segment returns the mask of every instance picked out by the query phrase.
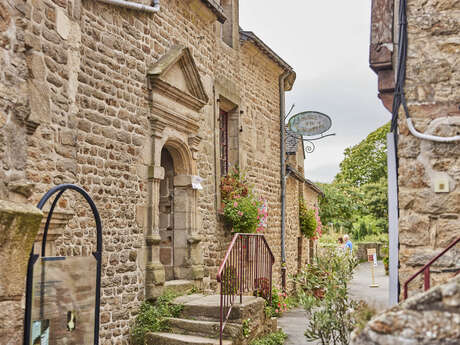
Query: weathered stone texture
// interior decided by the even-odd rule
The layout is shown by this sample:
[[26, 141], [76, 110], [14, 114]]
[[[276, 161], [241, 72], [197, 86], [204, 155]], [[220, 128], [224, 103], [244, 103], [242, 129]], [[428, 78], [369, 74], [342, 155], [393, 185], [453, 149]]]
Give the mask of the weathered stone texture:
[[[38, 0], [26, 4], [16, 0], [16, 7], [0, 4], [0, 56], [2, 67], [0, 79], [0, 199], [11, 192], [34, 204], [53, 186], [62, 183], [74, 183], [83, 187], [95, 201], [103, 222], [103, 258], [101, 302], [101, 344], [127, 344], [129, 324], [149, 289], [152, 296], [162, 293], [165, 273], [160, 261], [158, 224], [159, 186], [166, 173], [158, 160], [163, 145], [171, 150], [175, 167], [175, 187], [185, 197], [177, 204], [187, 217], [175, 219], [192, 231], [181, 238], [191, 253], [184, 254], [186, 269], [176, 273], [204, 283], [203, 288], [215, 289], [217, 271], [231, 238], [220, 218], [218, 155], [219, 125], [217, 119], [220, 98], [230, 100], [237, 109], [237, 126], [232, 134], [234, 162], [244, 169], [255, 193], [267, 200], [269, 214], [266, 235], [275, 256], [274, 283], [280, 286], [280, 154], [279, 91], [278, 78], [284, 70], [249, 41], [231, 48], [220, 39], [221, 27], [210, 10], [197, 1], [161, 1], [161, 10], [154, 15], [86, 0], [64, 1]], [[165, 90], [153, 90], [150, 68], [176, 46], [187, 47], [192, 64], [199, 76], [206, 97], [196, 100], [171, 99]], [[80, 196], [67, 192], [59, 201], [58, 208], [74, 214], [53, 247], [57, 255], [90, 255], [96, 245], [95, 228], [90, 210]], [[306, 199], [316, 200], [316, 195], [297, 180], [288, 182], [287, 239], [288, 273], [296, 273], [298, 256], [298, 195], [304, 192]], [[181, 92], [196, 95], [179, 68], [173, 67], [163, 78]], [[159, 120], [166, 113], [186, 120], [165, 127]], [[204, 178], [202, 191], [190, 190], [192, 174]], [[303, 239], [304, 256], [303, 263], [307, 256], [306, 243]], [[197, 209], [196, 213], [183, 211], [187, 207]], [[31, 189], [24, 181], [34, 185]]]
[[0, 281], [0, 305], [1, 309], [0, 318], [0, 344], [20, 344], [22, 333], [17, 331], [22, 328], [24, 311], [23, 304], [23, 296], [28, 259], [42, 218], [42, 212], [33, 206], [2, 200], [0, 200], [0, 276], [2, 277]]
[[[460, 142], [436, 143], [415, 138], [409, 131], [405, 123], [404, 114], [400, 113], [398, 145], [399, 166], [400, 248], [400, 282], [403, 283], [408, 277], [459, 236], [460, 220], [458, 216], [460, 210], [459, 181]], [[406, 78], [406, 93], [410, 115], [413, 119], [415, 127], [421, 132], [442, 136], [454, 136], [459, 134], [460, 124], [460, 95], [458, 86], [460, 82], [460, 54], [460, 42], [458, 38], [460, 30], [460, 5], [458, 1], [408, 0], [408, 25], [409, 45]], [[441, 273], [432, 275], [432, 282], [439, 282], [451, 276], [448, 272], [460, 267], [458, 260], [447, 259], [440, 262], [432, 271]], [[434, 182], [437, 177], [445, 177], [449, 180], [450, 193], [434, 193]], [[420, 288], [422, 284], [415, 282], [410, 285], [411, 289]]]
[[369, 345], [405, 344], [410, 345], [452, 345], [460, 343], [460, 276], [445, 284], [436, 287], [425, 293], [414, 296], [401, 304], [386, 311], [372, 319], [360, 334], [353, 334], [351, 344], [356, 345], [364, 344]]

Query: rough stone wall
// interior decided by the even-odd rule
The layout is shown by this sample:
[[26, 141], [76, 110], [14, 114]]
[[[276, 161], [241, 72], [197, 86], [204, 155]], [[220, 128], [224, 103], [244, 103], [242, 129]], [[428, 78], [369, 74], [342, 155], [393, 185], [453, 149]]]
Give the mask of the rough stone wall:
[[0, 199], [7, 199], [19, 201], [23, 201], [29, 192], [27, 188], [25, 169], [26, 161], [26, 123], [31, 111], [29, 102], [28, 83], [31, 78], [26, 58], [31, 49], [26, 40], [26, 34], [30, 16], [30, 6], [21, 1], [0, 3], [0, 64], [1, 68], [0, 73]]
[[[279, 99], [278, 78], [283, 69], [249, 43], [232, 49], [220, 41], [220, 25], [200, 1], [162, 1], [160, 13], [148, 14], [102, 4], [91, 0], [58, 1], [40, 0], [25, 4], [18, 1], [17, 9], [0, 4], [1, 63], [9, 67], [0, 72], [0, 126], [2, 181], [19, 180], [34, 183], [33, 189], [19, 185], [18, 190], [34, 205], [48, 189], [60, 183], [74, 183], [83, 187], [93, 198], [100, 212], [104, 229], [100, 335], [102, 344], [126, 344], [130, 323], [144, 297], [145, 248], [142, 208], [146, 203], [148, 183], [138, 168], [150, 153], [147, 148], [152, 133], [148, 119], [151, 101], [147, 83], [147, 69], [177, 43], [191, 48], [193, 57], [210, 100], [201, 110], [198, 124], [201, 141], [196, 158], [198, 174], [204, 178], [203, 189], [199, 194], [198, 209], [202, 219], [198, 231], [201, 236], [207, 286], [215, 287], [215, 274], [230, 240], [219, 219], [216, 192], [219, 186], [215, 164], [216, 136], [214, 84], [219, 80], [231, 80], [240, 99], [238, 106], [241, 110], [240, 163], [254, 187], [254, 192], [268, 201], [269, 211], [267, 237], [276, 257], [274, 283], [280, 285], [280, 236]], [[62, 235], [56, 241], [57, 255], [88, 255], [95, 249], [95, 230], [90, 211], [82, 199], [71, 193], [66, 193], [57, 207], [73, 214]], [[288, 210], [293, 235], [289, 237], [289, 251], [297, 251], [296, 231], [298, 184], [292, 186], [292, 206]], [[289, 266], [297, 267], [294, 254], [289, 260]], [[2, 184], [1, 195], [6, 195], [8, 186]], [[12, 143], [16, 151], [3, 149]]]
[[0, 309], [0, 343], [5, 345], [22, 343], [22, 328], [23, 324], [25, 279], [29, 254], [40, 224], [42, 213], [32, 205], [23, 204], [31, 193], [32, 185], [26, 180], [27, 142], [27, 130], [34, 127], [30, 118], [33, 107], [28, 90], [35, 81], [34, 75], [30, 73], [30, 59], [33, 54], [33, 50], [30, 44], [33, 34], [29, 34], [27, 30], [30, 22], [31, 6], [22, 1], [1, 1], [0, 6], [0, 166]]
[[427, 345], [452, 345], [460, 343], [460, 276], [445, 284], [436, 287], [425, 293], [416, 296], [374, 317], [359, 334], [355, 332], [352, 336], [351, 345], [384, 345], [388, 344]]
[[280, 226], [281, 222], [280, 197], [280, 168], [279, 163], [280, 149], [279, 96], [278, 77], [282, 73], [281, 69], [265, 56], [257, 53], [257, 49], [254, 45], [247, 43], [241, 47], [241, 74], [243, 81], [242, 93], [246, 95], [245, 100], [245, 112], [242, 119], [243, 132], [240, 138], [240, 149], [243, 156], [241, 165], [248, 172], [247, 176], [249, 181], [254, 187], [254, 193], [266, 200], [268, 205], [268, 226], [265, 235], [276, 259], [273, 274], [273, 282], [279, 287], [281, 283], [280, 273], [281, 269], [281, 241]]
[[[460, 142], [440, 143], [417, 139], [408, 130], [402, 110], [400, 114], [398, 145], [399, 171], [399, 197], [400, 217], [399, 221], [400, 261], [400, 283], [403, 284], [412, 274], [449, 243], [460, 236], [460, 173]], [[454, 136], [460, 134], [460, 68], [460, 43], [458, 38], [460, 33], [460, 5], [459, 1], [408, 0], [408, 53], [405, 91], [409, 108], [409, 112], [415, 127], [419, 132], [442, 136]], [[432, 268], [432, 272], [441, 272], [432, 276], [432, 286], [452, 276], [452, 270], [460, 268], [460, 247], [458, 246]], [[434, 193], [436, 179], [446, 180], [449, 186], [449, 193]], [[420, 288], [423, 280], [421, 278], [410, 285], [411, 289]]]

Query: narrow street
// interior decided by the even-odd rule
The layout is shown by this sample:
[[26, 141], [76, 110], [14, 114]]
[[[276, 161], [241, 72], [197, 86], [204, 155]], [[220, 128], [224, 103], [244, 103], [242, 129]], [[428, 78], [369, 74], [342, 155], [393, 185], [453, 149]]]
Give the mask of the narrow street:
[[382, 311], [388, 307], [389, 285], [389, 277], [385, 275], [383, 263], [380, 260], [377, 267], [375, 267], [375, 281], [379, 286], [374, 288], [368, 287], [371, 283], [371, 268], [370, 263], [361, 263], [357, 267], [353, 278], [349, 286], [350, 295], [357, 300], [364, 300], [368, 305], [373, 307], [378, 311]]

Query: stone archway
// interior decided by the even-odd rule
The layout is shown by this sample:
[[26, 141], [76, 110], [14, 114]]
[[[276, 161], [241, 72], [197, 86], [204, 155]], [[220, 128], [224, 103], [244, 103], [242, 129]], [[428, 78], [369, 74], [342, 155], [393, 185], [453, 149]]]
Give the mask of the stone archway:
[[199, 247], [200, 239], [197, 235], [198, 226], [197, 203], [197, 190], [193, 188], [193, 167], [191, 154], [184, 143], [168, 139], [161, 150], [161, 166], [164, 170], [164, 178], [160, 181], [158, 206], [160, 243], [160, 262], [165, 269], [165, 281], [176, 280], [201, 280], [203, 275], [201, 251]]

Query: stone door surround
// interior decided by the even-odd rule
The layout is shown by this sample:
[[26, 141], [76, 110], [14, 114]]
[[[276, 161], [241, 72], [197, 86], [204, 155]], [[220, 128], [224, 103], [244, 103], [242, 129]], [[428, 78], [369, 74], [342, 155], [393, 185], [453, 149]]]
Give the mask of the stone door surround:
[[[183, 46], [174, 46], [150, 68], [148, 75], [150, 94], [150, 113], [149, 117], [151, 128], [150, 157], [148, 180], [149, 190], [147, 213], [146, 250], [146, 298], [154, 298], [162, 293], [166, 278], [165, 267], [161, 264], [160, 255], [161, 240], [160, 233], [160, 184], [165, 177], [165, 170], [162, 166], [162, 152], [165, 148], [171, 156], [174, 173], [172, 186], [174, 197], [172, 217], [174, 254], [173, 275], [174, 279], [185, 279], [200, 282], [203, 277], [203, 262], [198, 231], [201, 222], [197, 207], [198, 191], [193, 188], [192, 182], [197, 174], [196, 159], [201, 139], [198, 134], [201, 110], [208, 100], [190, 50]], [[168, 279], [172, 276], [168, 271]]]

